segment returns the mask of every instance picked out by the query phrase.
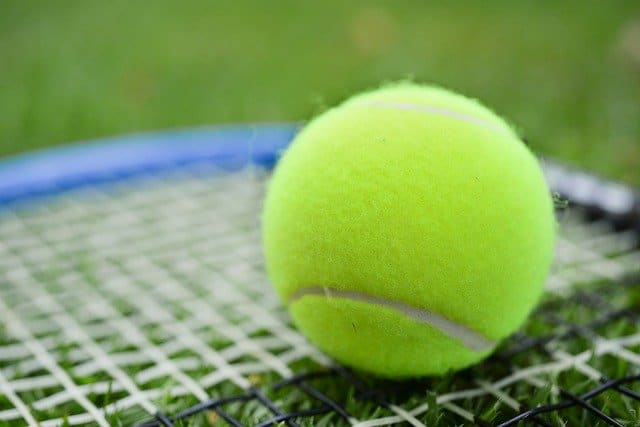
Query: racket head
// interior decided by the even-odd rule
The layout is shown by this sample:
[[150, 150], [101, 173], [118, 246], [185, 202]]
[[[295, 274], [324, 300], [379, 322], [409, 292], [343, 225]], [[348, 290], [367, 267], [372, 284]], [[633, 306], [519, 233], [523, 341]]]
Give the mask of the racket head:
[[547, 160], [542, 162], [552, 189], [558, 193], [561, 236], [546, 298], [524, 328], [505, 342], [490, 360], [455, 375], [407, 382], [386, 382], [336, 366], [295, 330], [264, 275], [259, 235], [261, 203], [269, 172], [297, 130], [297, 125], [282, 124], [193, 129], [126, 136], [24, 155], [0, 162], [0, 277], [4, 277], [0, 295], [0, 424], [81, 425], [172, 425], [186, 421], [199, 425], [221, 419], [237, 425], [278, 422], [380, 425], [405, 422], [414, 425], [470, 422], [511, 425], [524, 418], [551, 425], [559, 419], [610, 422], [634, 416], [630, 410], [640, 402], [638, 307], [640, 252], [638, 248], [638, 198], [633, 190]]

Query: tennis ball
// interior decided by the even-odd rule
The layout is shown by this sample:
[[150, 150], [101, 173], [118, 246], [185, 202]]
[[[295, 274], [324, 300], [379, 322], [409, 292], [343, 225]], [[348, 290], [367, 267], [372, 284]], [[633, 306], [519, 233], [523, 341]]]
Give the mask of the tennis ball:
[[267, 272], [281, 300], [288, 306], [295, 325], [314, 343], [339, 362], [386, 377], [397, 378], [441, 374], [468, 366], [488, 356], [500, 341], [521, 325], [541, 296], [552, 257], [555, 226], [552, 200], [536, 158], [504, 120], [476, 101], [441, 88], [402, 83], [359, 95], [313, 119], [297, 136], [278, 163], [269, 184], [263, 212], [263, 240]]

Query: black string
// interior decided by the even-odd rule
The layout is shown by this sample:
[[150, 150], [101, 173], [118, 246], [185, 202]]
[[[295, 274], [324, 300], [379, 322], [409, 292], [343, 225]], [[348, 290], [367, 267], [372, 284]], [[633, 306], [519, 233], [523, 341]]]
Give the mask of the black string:
[[[380, 381], [365, 377], [339, 366], [306, 372], [278, 381], [263, 389], [253, 388], [238, 394], [205, 401], [184, 410], [172, 417], [159, 412], [152, 420], [138, 425], [142, 427], [172, 427], [176, 421], [183, 420], [208, 410], [212, 410], [229, 424], [235, 427], [243, 426], [240, 420], [223, 409], [227, 404], [257, 402], [274, 415], [256, 425], [263, 427], [283, 423], [288, 426], [295, 427], [307, 420], [312, 423], [315, 416], [330, 414], [349, 422], [358, 417], [347, 410], [346, 405], [350, 397], [390, 410], [391, 402], [418, 393], [425, 393], [437, 384], [437, 379], [403, 382]], [[637, 303], [621, 308], [613, 307], [608, 296], [613, 293], [636, 289], [640, 284], [640, 276], [606, 283], [598, 287], [596, 292], [580, 291], [560, 303], [580, 306], [602, 313], [596, 318], [583, 324], [573, 324], [555, 312], [557, 302], [551, 301], [536, 313], [556, 332], [536, 337], [518, 334], [511, 339], [512, 344], [485, 363], [504, 364], [507, 369], [515, 372], [520, 368], [510, 365], [510, 360], [523, 353], [537, 351], [552, 357], [553, 352], [547, 348], [553, 342], [580, 337], [591, 339], [597, 335], [597, 330], [619, 320], [626, 320], [636, 326], [640, 321], [640, 307]], [[579, 407], [594, 419], [611, 426], [621, 426], [620, 421], [607, 414], [605, 409], [596, 407], [593, 399], [604, 392], [616, 392], [634, 401], [640, 407], [640, 393], [628, 387], [640, 384], [640, 375], [631, 375], [616, 379], [604, 377], [590, 390], [578, 396], [568, 390], [557, 388], [562, 401], [529, 409], [524, 401], [518, 412], [507, 418], [506, 409], [499, 414], [501, 421], [484, 420], [479, 417], [473, 421], [482, 426], [496, 425], [506, 427], [525, 421], [541, 426], [552, 427], [545, 417], [552, 413]], [[287, 408], [281, 407], [281, 400], [271, 397], [276, 393], [292, 393], [295, 389], [306, 396], [304, 409]], [[459, 381], [474, 382], [474, 369], [456, 374]], [[345, 393], [337, 398], [327, 395], [328, 387], [332, 390], [353, 390], [352, 396]]]

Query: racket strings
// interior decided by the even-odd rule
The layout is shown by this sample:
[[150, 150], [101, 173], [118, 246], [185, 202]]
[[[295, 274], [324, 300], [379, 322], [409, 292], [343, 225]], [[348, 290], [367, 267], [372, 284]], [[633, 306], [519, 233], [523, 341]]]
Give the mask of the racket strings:
[[237, 425], [283, 422], [290, 425], [325, 422], [369, 426], [403, 423], [425, 425], [435, 422], [469, 422], [510, 425], [526, 418], [553, 425], [554, 420], [589, 415], [611, 426], [629, 419], [639, 403], [640, 339], [638, 320], [640, 253], [633, 232], [614, 232], [606, 222], [587, 223], [576, 208], [561, 212], [561, 236], [546, 299], [520, 333], [509, 339], [491, 359], [457, 376], [407, 383], [391, 383], [363, 377], [334, 366], [290, 325], [288, 316], [268, 284], [263, 271], [258, 217], [267, 174], [258, 171], [231, 173], [200, 169], [131, 180], [115, 185], [74, 190], [54, 198], [7, 207], [0, 216], [0, 425], [17, 423], [43, 426], [113, 424], [180, 425], [181, 420], [204, 424], [220, 418]]

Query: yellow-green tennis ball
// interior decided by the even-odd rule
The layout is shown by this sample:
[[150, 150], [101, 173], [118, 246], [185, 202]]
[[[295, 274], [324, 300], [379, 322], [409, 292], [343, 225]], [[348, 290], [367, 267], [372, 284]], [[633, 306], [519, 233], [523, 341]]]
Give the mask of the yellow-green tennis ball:
[[439, 374], [469, 366], [489, 355], [499, 341], [516, 330], [523, 323], [541, 295], [552, 257], [555, 225], [552, 200], [536, 158], [505, 121], [478, 102], [443, 89], [404, 83], [359, 95], [315, 118], [295, 139], [278, 164], [270, 182], [263, 213], [263, 235], [267, 272], [282, 301], [288, 306], [295, 324], [310, 340], [341, 363], [390, 378]]

